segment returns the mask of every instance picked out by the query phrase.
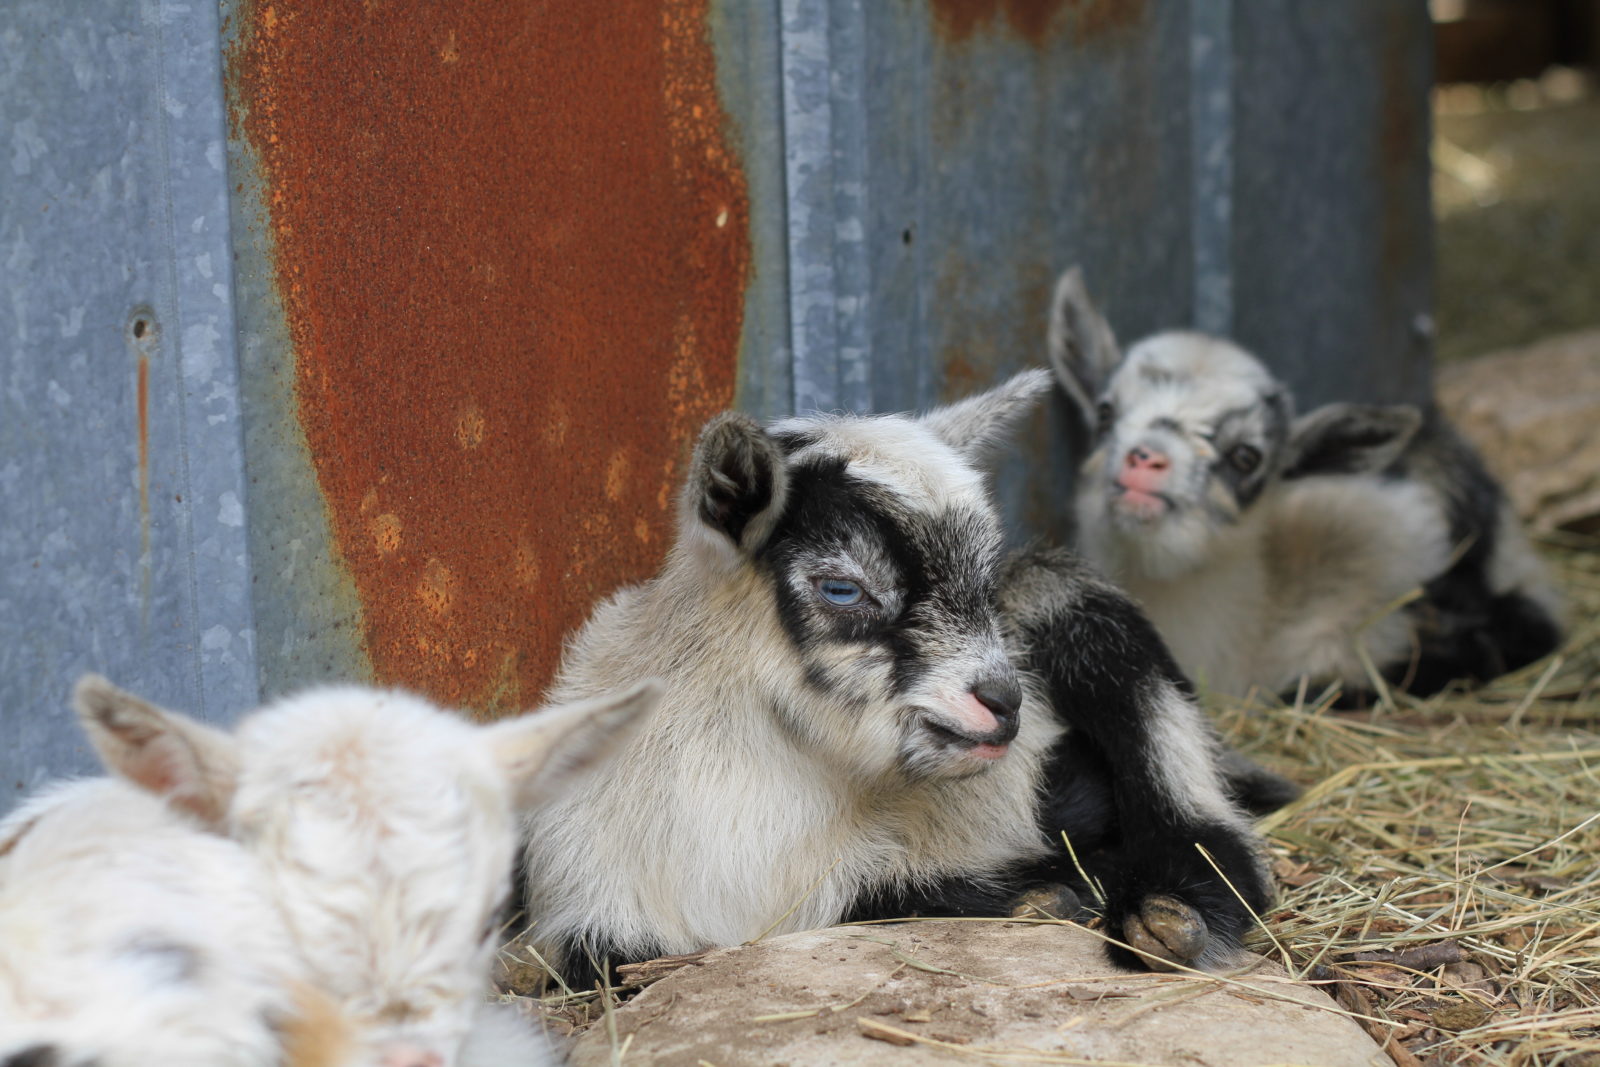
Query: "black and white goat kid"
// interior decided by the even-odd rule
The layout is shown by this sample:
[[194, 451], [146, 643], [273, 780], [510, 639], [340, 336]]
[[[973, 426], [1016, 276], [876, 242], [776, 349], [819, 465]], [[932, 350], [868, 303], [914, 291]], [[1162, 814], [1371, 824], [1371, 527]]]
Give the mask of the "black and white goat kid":
[[1075, 487], [1080, 550], [1138, 598], [1187, 672], [1218, 691], [1242, 695], [1252, 688], [1288, 694], [1306, 677], [1319, 688], [1337, 680], [1348, 700], [1363, 701], [1377, 672], [1391, 685], [1427, 695], [1457, 678], [1486, 679], [1529, 663], [1553, 649], [1561, 637], [1559, 603], [1506, 498], [1472, 450], [1433, 408], [1331, 403], [1296, 418], [1291, 393], [1256, 358], [1226, 340], [1191, 332], [1163, 332], [1140, 341], [1124, 355], [1074, 267], [1057, 281], [1048, 334], [1049, 356], [1064, 390], [1080, 410], [1091, 441]]
[[1001, 527], [975, 460], [1050, 387], [1048, 373], [1034, 370], [988, 393], [923, 416], [817, 416], [785, 420], [765, 429], [743, 414], [720, 414], [702, 432], [680, 503], [679, 533], [659, 576], [606, 600], [569, 645], [551, 699], [569, 701], [647, 676], [665, 680], [658, 714], [591, 785], [528, 817], [529, 910], [539, 939], [570, 971], [744, 942], [762, 935], [907, 914], [1006, 914], [1025, 888], [1077, 882], [1060, 839], [1064, 831], [1104, 891], [1110, 932], [1160, 960], [1214, 964], [1233, 953], [1250, 916], [1270, 895], [1257, 844], [1219, 769], [1220, 749], [1155, 631], [1124, 596], [1062, 552], [1003, 558]]

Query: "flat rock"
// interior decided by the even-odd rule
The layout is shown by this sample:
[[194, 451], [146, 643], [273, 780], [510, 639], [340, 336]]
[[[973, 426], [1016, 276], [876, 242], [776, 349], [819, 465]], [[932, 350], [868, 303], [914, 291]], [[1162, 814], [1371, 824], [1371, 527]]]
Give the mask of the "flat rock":
[[1442, 366], [1436, 376], [1436, 392], [1441, 407], [1478, 448], [1492, 472], [1501, 480], [1521, 516], [1536, 528], [1600, 532], [1600, 330], [1588, 330], [1552, 338], [1539, 343]]
[[629, 1042], [624, 1062], [667, 1065], [876, 1065], [983, 1062], [990, 1053], [1031, 1051], [1054, 1055], [1034, 1062], [1100, 1061], [1221, 1067], [1279, 1064], [1362, 1067], [1393, 1064], [1372, 1039], [1319, 989], [1290, 980], [1279, 966], [1249, 955], [1228, 981], [1180, 975], [1133, 974], [1113, 969], [1094, 934], [1074, 926], [1009, 923], [921, 922], [827, 929], [773, 938], [754, 945], [718, 950], [654, 983], [614, 1014], [614, 1035], [603, 1023], [585, 1032], [572, 1050], [575, 1067], [606, 1067], [613, 1062], [613, 1043]]

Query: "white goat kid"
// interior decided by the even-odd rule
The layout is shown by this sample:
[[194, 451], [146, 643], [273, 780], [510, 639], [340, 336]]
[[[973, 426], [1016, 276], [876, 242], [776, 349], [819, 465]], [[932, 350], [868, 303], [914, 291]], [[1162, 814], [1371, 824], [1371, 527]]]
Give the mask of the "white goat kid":
[[[410, 695], [352, 687], [314, 690], [253, 713], [230, 735], [153, 706], [92, 676], [80, 683], [75, 698], [84, 726], [109, 769], [166, 802], [196, 851], [230, 849], [246, 857], [251, 874], [234, 876], [270, 902], [272, 913], [255, 919], [265, 928], [279, 923], [295, 953], [294, 989], [316, 991], [309, 1009], [267, 1014], [284, 1034], [283, 1060], [294, 1067], [468, 1067], [549, 1061], [548, 1043], [534, 1027], [484, 1003], [501, 910], [509, 891], [516, 836], [514, 810], [541, 803], [623, 742], [658, 695], [651, 686], [488, 726], [477, 726]], [[195, 963], [181, 979], [214, 997], [210, 976], [262, 969], [248, 939], [235, 944], [200, 929], [177, 941]], [[34, 1041], [66, 1066], [84, 1058], [70, 1030], [57, 1045]], [[211, 880], [183, 881], [178, 864], [161, 892], [210, 893]], [[118, 913], [117, 880], [99, 882], [97, 907]], [[26, 827], [23, 843], [49, 839], [36, 827]], [[215, 1062], [279, 1063], [278, 1056]], [[52, 873], [47, 866], [35, 878], [42, 888]]]
[[1074, 267], [1057, 282], [1048, 333], [1049, 354], [1061, 386], [1081, 413], [1091, 443], [1075, 488], [1080, 549], [1143, 604], [1186, 671], [1216, 691], [1242, 695], [1253, 688], [1287, 695], [1305, 677], [1318, 688], [1337, 681], [1350, 702], [1367, 698], [1376, 668], [1390, 685], [1426, 695], [1459, 678], [1488, 678], [1533, 661], [1560, 642], [1559, 604], [1505, 497], [1476, 456], [1431, 407], [1328, 404], [1296, 419], [1291, 394], [1256, 358], [1226, 340], [1190, 332], [1164, 332], [1135, 343], [1125, 357]]
[[606, 600], [570, 644], [553, 692], [573, 700], [645, 675], [664, 678], [663, 707], [634, 742], [592, 782], [528, 817], [529, 906], [545, 946], [573, 972], [859, 918], [922, 914], [1006, 914], [1024, 887], [1078, 881], [1059, 844], [1065, 830], [1106, 886], [1111, 929], [1160, 960], [1223, 960], [1235, 946], [1249, 914], [1194, 846], [1201, 840], [1253, 907], [1268, 896], [1246, 821], [1227, 796], [1212, 737], [1153, 630], [1122, 596], [1060, 553], [1003, 561], [1001, 525], [975, 462], [1050, 387], [1047, 373], [1035, 370], [982, 395], [923, 417], [796, 417], [765, 429], [744, 415], [723, 413], [703, 429], [680, 501], [678, 536], [658, 577]]
[[265, 1067], [280, 1063], [282, 1041], [317, 1007], [308, 989], [298, 985], [300, 969], [285, 927], [270, 896], [263, 867], [237, 843], [203, 831], [156, 798], [121, 782], [100, 779], [61, 783], [36, 795], [0, 823], [0, 1063], [10, 1067], [141, 1067], [154, 1063], [184, 1067]]

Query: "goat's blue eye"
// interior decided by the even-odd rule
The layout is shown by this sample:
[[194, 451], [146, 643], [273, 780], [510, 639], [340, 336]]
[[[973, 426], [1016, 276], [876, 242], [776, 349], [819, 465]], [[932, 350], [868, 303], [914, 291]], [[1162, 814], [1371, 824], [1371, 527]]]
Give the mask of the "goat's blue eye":
[[864, 590], [857, 582], [835, 579], [823, 579], [816, 584], [819, 595], [828, 603], [839, 606], [850, 606], [860, 603], [865, 597]]

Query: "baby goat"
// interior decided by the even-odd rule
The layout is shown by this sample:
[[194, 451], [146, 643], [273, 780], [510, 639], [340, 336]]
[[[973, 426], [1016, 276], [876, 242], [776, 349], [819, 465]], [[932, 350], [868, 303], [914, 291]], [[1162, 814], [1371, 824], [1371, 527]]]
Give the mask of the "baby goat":
[[[231, 735], [146, 703], [93, 676], [80, 683], [75, 698], [83, 724], [108, 767], [140, 789], [103, 781], [70, 786], [69, 823], [49, 795], [14, 817], [11, 855], [0, 861], [0, 927], [16, 920], [37, 934], [37, 954], [8, 977], [17, 1010], [37, 1032], [0, 1037], [0, 1063], [138, 1063], [153, 1062], [135, 1036], [164, 1016], [151, 1006], [167, 1004], [232, 1051], [156, 1057], [162, 1062], [347, 1067], [438, 1067], [546, 1062], [545, 1042], [531, 1027], [483, 1003], [515, 846], [514, 809], [538, 803], [623, 741], [657, 694], [648, 687], [490, 726], [476, 726], [410, 695], [351, 687], [320, 689], [277, 703], [246, 718]], [[45, 997], [55, 980], [80, 994], [70, 1017], [60, 997]], [[122, 1030], [79, 1029], [79, 1017], [127, 1022]], [[130, 983], [125, 976], [140, 966], [151, 980]]]
[[1560, 605], [1506, 498], [1473, 451], [1432, 407], [1329, 404], [1296, 418], [1291, 394], [1257, 359], [1226, 340], [1189, 332], [1163, 332], [1134, 344], [1125, 357], [1074, 267], [1057, 282], [1048, 333], [1049, 355], [1060, 382], [1093, 436], [1075, 488], [1080, 548], [1141, 602], [1187, 672], [1218, 691], [1241, 695], [1253, 688], [1291, 694], [1303, 676], [1318, 687], [1338, 681], [1348, 700], [1370, 693], [1374, 668], [1391, 685], [1421, 694], [1436, 692], [1455, 678], [1487, 679], [1534, 661], [1561, 641]]
[[117, 781], [99, 779], [58, 784], [33, 797], [0, 824], [0, 1063], [10, 1067], [138, 1067], [152, 1063], [233, 1067], [266, 1067], [280, 1062], [280, 1044], [291, 1021], [315, 1014], [319, 1004], [299, 982], [299, 967], [285, 926], [269, 893], [263, 867], [237, 843], [200, 830], [155, 797]]
[[1024, 887], [1078, 881], [1062, 847], [1063, 831], [1105, 891], [1110, 933], [1149, 954], [1144, 961], [1220, 962], [1236, 947], [1252, 908], [1269, 896], [1254, 837], [1227, 792], [1216, 742], [1154, 630], [1123, 595], [1059, 552], [1003, 559], [1001, 525], [975, 461], [1050, 387], [1048, 373], [1035, 371], [928, 416], [814, 416], [784, 420], [767, 429], [735, 412], [714, 417], [701, 434], [680, 499], [677, 538], [658, 577], [604, 601], [570, 643], [553, 693], [575, 700], [642, 676], [664, 679], [662, 709], [604, 772], [527, 820], [529, 907], [546, 948], [574, 972], [866, 917], [1006, 913]]

